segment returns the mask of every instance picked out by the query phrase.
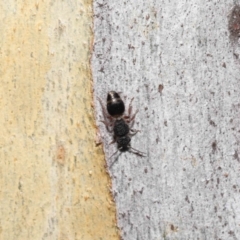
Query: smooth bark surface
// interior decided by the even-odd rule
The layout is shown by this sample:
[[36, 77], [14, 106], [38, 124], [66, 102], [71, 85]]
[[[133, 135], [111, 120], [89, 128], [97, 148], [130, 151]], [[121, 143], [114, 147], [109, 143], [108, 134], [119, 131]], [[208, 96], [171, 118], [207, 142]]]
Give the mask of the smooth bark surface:
[[[115, 162], [116, 157], [108, 158], [116, 149], [116, 144], [108, 145], [112, 135], [106, 131], [104, 124], [98, 122], [103, 140], [108, 164], [113, 183], [113, 193], [117, 204], [118, 222], [124, 240], [197, 239], [240, 239], [240, 192], [240, 146], [240, 65], [236, 57], [237, 45], [233, 46], [229, 37], [228, 16], [234, 2], [218, 1], [146, 1], [140, 0], [120, 1], [94, 1], [94, 32], [95, 36], [94, 53], [92, 61], [95, 96], [102, 98], [105, 103], [107, 91], [114, 90], [127, 97], [126, 104], [134, 96], [133, 109], [139, 109], [134, 128], [142, 131], [132, 138], [132, 147], [147, 153], [147, 158], [142, 158], [130, 153], [121, 154]], [[96, 110], [98, 121], [103, 118], [100, 105], [96, 99]]]

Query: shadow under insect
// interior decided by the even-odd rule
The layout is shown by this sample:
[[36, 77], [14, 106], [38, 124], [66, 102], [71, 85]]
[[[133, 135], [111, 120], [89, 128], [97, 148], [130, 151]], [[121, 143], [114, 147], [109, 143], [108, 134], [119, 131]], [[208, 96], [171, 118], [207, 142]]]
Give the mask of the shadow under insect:
[[135, 135], [139, 131], [132, 128], [134, 124], [135, 117], [138, 112], [132, 113], [132, 102], [134, 98], [131, 99], [127, 115], [124, 115], [125, 109], [125, 105], [119, 94], [114, 91], [110, 91], [107, 96], [107, 110], [104, 105], [100, 99], [99, 100], [102, 108], [104, 120], [102, 121], [105, 125], [107, 130], [111, 133], [113, 133], [113, 141], [109, 144], [117, 143], [117, 151], [112, 154], [110, 158], [114, 155], [120, 150], [120, 153], [128, 151], [133, 153], [143, 158], [145, 155], [144, 153], [138, 150], [131, 147], [131, 137]]

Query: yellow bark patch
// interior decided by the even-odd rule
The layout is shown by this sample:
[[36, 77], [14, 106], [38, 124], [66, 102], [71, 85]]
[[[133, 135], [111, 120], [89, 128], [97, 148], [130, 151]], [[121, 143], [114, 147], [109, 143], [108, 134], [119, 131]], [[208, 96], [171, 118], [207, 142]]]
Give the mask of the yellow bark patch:
[[1, 3], [0, 13], [1, 17], [0, 60], [0, 77], [1, 81], [0, 96], [0, 107], [1, 111], [0, 120], [1, 127], [0, 144], [0, 200], [1, 204], [0, 213], [0, 239], [61, 239], [65, 240], [70, 239], [92, 240], [97, 239], [119, 239], [118, 232], [116, 226], [115, 209], [109, 189], [110, 181], [104, 167], [104, 157], [101, 146], [96, 148], [94, 141], [96, 129], [92, 105], [90, 56], [93, 36], [92, 29], [92, 1], [31, 1], [6, 1]]

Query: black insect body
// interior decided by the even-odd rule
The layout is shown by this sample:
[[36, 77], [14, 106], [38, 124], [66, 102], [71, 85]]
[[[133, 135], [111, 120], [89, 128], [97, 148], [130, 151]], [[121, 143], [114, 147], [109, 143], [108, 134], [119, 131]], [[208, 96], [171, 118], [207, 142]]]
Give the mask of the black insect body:
[[114, 129], [113, 127], [114, 134], [114, 138], [117, 143], [118, 147], [118, 150], [122, 152], [128, 151], [131, 148], [130, 143], [131, 139], [128, 135], [130, 130], [128, 125], [122, 118], [120, 119], [115, 121], [114, 124]]
[[115, 136], [120, 137], [124, 136], [129, 134], [129, 130], [130, 130], [128, 125], [122, 118], [118, 120], [118, 118], [114, 123], [114, 129], [113, 127], [114, 134]]
[[118, 137], [117, 140], [118, 150], [121, 152], [129, 151], [131, 149], [131, 145], [130, 144], [131, 139], [127, 134], [126, 136]]
[[123, 152], [129, 151], [133, 153], [143, 157], [144, 153], [132, 148], [130, 143], [131, 141], [131, 137], [135, 135], [138, 131], [132, 129], [134, 122], [135, 117], [138, 111], [136, 112], [132, 115], [132, 108], [131, 103], [132, 105], [133, 97], [131, 100], [128, 111], [128, 115], [124, 115], [125, 107], [124, 103], [119, 94], [113, 91], [112, 91], [108, 93], [107, 98], [107, 112], [103, 105], [103, 104], [99, 98], [102, 108], [105, 121], [101, 121], [106, 125], [107, 130], [114, 133], [113, 139], [114, 139], [112, 143], [116, 142], [118, 150], [114, 153], [111, 157], [117, 153], [118, 151]]
[[125, 106], [124, 103], [120, 97], [119, 94], [113, 91], [112, 91], [108, 93], [107, 98], [107, 110], [110, 116], [114, 117], [115, 118], [122, 116], [125, 110]]

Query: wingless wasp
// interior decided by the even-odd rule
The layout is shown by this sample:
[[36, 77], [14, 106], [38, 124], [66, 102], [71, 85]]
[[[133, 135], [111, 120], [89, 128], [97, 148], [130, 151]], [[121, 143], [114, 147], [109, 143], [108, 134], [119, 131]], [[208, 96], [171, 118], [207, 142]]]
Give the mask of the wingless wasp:
[[125, 109], [125, 105], [123, 101], [118, 93], [114, 91], [109, 91], [107, 97], [107, 112], [101, 100], [99, 99], [103, 111], [104, 121], [100, 122], [103, 122], [109, 132], [114, 133], [112, 143], [117, 143], [117, 147], [118, 149], [111, 157], [117, 153], [118, 151], [123, 152], [129, 151], [139, 156], [143, 157], [144, 153], [135, 149], [131, 147], [131, 137], [135, 135], [139, 131], [132, 129], [134, 122], [135, 117], [138, 112], [137, 110], [133, 115], [132, 112], [132, 102], [134, 98], [131, 99], [128, 111], [128, 115], [124, 115]]

